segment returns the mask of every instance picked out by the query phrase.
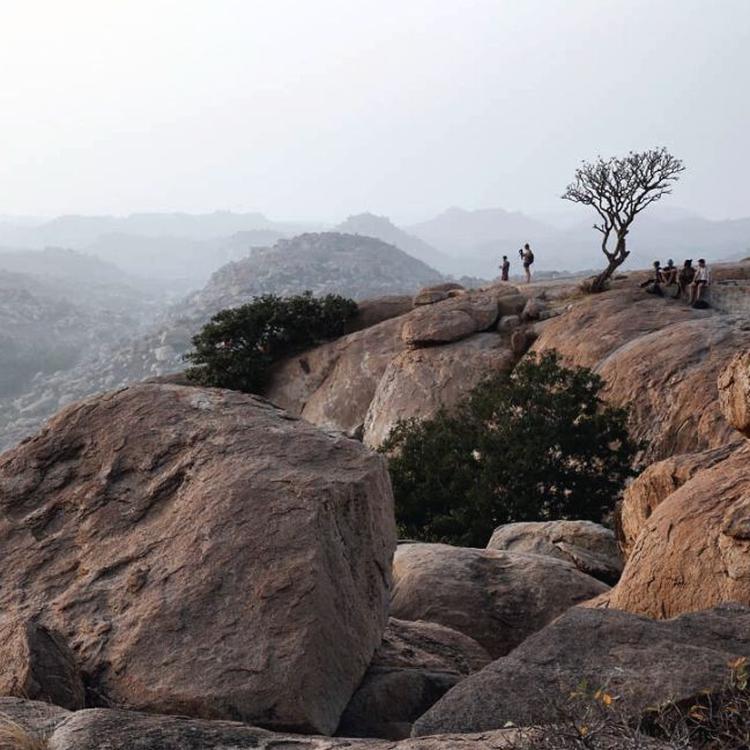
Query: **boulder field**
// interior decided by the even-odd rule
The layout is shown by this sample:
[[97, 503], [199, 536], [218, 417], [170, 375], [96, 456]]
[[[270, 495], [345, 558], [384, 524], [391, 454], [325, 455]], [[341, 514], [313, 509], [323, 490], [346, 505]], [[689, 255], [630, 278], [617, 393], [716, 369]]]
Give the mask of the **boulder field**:
[[501, 315], [522, 312], [528, 298], [506, 284], [475, 291], [452, 288], [446, 291], [443, 285], [422, 290], [415, 299], [416, 306], [410, 311], [317, 347], [283, 362], [276, 367], [266, 395], [274, 403], [320, 427], [338, 430], [363, 439], [368, 446], [379, 447], [399, 418], [431, 416], [441, 406], [450, 406], [475, 385], [494, 372], [510, 371], [519, 358], [510, 345], [511, 329], [496, 330]]
[[585, 685], [592, 692], [601, 689], [616, 697], [619, 713], [636, 716], [648, 707], [670, 700], [678, 701], [692, 698], [707, 690], [717, 690], [725, 685], [730, 675], [730, 663], [739, 658], [750, 657], [750, 609], [736, 605], [725, 605], [662, 622], [625, 612], [574, 607], [542, 630], [531, 636], [512, 652], [464, 680], [441, 699], [415, 723], [415, 735], [490, 731], [508, 725], [524, 726], [556, 722], [569, 694]]
[[87, 709], [72, 713], [46, 704], [25, 700], [0, 698], [0, 713], [12, 724], [14, 748], [56, 750], [195, 750], [534, 750], [515, 729], [490, 732], [389, 741], [280, 734], [244, 724], [226, 721], [209, 721], [184, 717], [142, 713], [115, 709]]
[[[637, 717], [649, 706], [670, 700], [685, 701], [725, 685], [731, 665], [750, 656], [750, 321], [741, 315], [691, 309], [679, 302], [646, 295], [630, 278], [597, 296], [582, 296], [574, 287], [497, 285], [469, 292], [452, 283], [426, 288], [414, 298], [402, 296], [364, 302], [345, 336], [277, 364], [266, 399], [226, 391], [152, 382], [104, 394], [66, 408], [37, 435], [0, 457], [0, 696], [0, 712], [53, 750], [217, 750], [255, 748], [262, 750], [531, 750], [529, 727], [554, 723], [571, 690], [607, 690], [621, 714]], [[534, 351], [558, 350], [566, 363], [590, 366], [604, 377], [608, 400], [631, 407], [633, 433], [644, 442], [642, 472], [625, 491], [614, 532], [590, 522], [572, 520], [509, 524], [497, 528], [485, 550], [396, 540], [392, 494], [384, 457], [375, 452], [399, 418], [424, 417], [456, 402], [490, 372], [510, 372], [531, 345]]]
[[577, 570], [572, 564], [553, 557], [495, 550], [455, 547], [443, 544], [408, 543], [399, 545], [393, 563], [393, 589], [391, 612], [394, 617], [409, 620], [426, 620], [452, 628], [473, 638], [495, 658], [507, 653], [568, 608], [605, 592], [609, 589], [605, 584]]
[[[269, 727], [330, 734], [365, 673], [386, 626], [395, 531], [392, 496], [384, 459], [341, 435], [328, 435], [256, 398], [231, 391], [147, 384], [96, 397], [64, 410], [36, 437], [0, 457], [0, 611], [50, 629], [73, 653], [87, 685], [87, 705], [110, 705], [211, 718], [236, 719]], [[0, 662], [12, 661], [7, 640], [0, 644]]]

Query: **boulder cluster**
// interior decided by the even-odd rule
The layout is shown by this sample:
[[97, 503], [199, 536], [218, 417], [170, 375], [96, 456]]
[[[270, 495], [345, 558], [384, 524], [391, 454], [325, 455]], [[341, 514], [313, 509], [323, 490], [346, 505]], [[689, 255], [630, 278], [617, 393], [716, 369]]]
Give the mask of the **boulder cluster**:
[[[220, 750], [242, 748], [313, 750], [531, 750], [535, 728], [556, 724], [564, 697], [584, 685], [613, 697], [621, 715], [637, 718], [650, 707], [672, 701], [680, 705], [725, 686], [731, 666], [750, 660], [750, 329], [742, 318], [665, 303], [622, 284], [601, 295], [580, 298], [571, 289], [499, 286], [476, 290], [440, 283], [409, 297], [391, 296], [364, 303], [346, 336], [279, 363], [266, 398], [164, 382], [143, 382], [67, 406], [36, 435], [0, 456], [0, 724], [43, 740], [48, 750]], [[632, 430], [643, 442], [643, 470], [627, 489], [611, 529], [584, 520], [551, 520], [500, 525], [484, 549], [398, 539], [385, 456], [374, 451], [399, 417], [424, 417], [454, 403], [488, 373], [510, 371], [531, 345], [534, 351], [558, 350], [566, 362], [591, 366], [607, 380], [607, 399], [631, 406]]]

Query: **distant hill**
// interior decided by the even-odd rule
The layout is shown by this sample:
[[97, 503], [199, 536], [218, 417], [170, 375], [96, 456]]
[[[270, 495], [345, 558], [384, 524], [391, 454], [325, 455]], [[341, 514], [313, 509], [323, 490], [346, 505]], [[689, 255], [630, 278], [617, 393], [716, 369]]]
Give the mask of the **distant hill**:
[[270, 248], [257, 248], [245, 259], [228, 264], [215, 272], [204, 289], [188, 298], [184, 307], [195, 312], [210, 313], [249, 301], [254, 296], [269, 293], [289, 295], [309, 290], [315, 294], [338, 293], [358, 299], [401, 293], [412, 293], [422, 286], [440, 281], [443, 277], [436, 270], [394, 246], [371, 237], [333, 232], [304, 234], [288, 240], [281, 240]]
[[374, 237], [397, 247], [413, 257], [445, 273], [453, 270], [453, 260], [448, 256], [418, 237], [403, 230], [392, 223], [387, 217], [375, 215], [371, 213], [363, 213], [348, 217], [347, 220], [338, 225], [333, 231], [337, 232]]
[[88, 216], [70, 215], [62, 216], [37, 224], [10, 222], [0, 223], [0, 244], [30, 247], [42, 247], [48, 245], [59, 245], [77, 248], [96, 242], [101, 236], [122, 234], [146, 237], [172, 237], [199, 240], [228, 236], [239, 232], [253, 230], [274, 230], [284, 233], [298, 233], [311, 228], [309, 224], [286, 222], [276, 222], [257, 212], [247, 213], [234, 213], [227, 210], [203, 214], [173, 213], [139, 213], [126, 216]]
[[6, 290], [11, 286], [10, 280], [16, 279], [18, 288], [30, 289], [48, 299], [65, 300], [79, 307], [124, 312], [136, 319], [143, 309], [152, 310], [164, 294], [160, 290], [152, 289], [138, 278], [127, 274], [120, 268], [93, 255], [62, 248], [46, 248], [42, 250], [21, 250], [0, 248], [0, 272], [4, 274]]
[[471, 211], [453, 207], [430, 220], [409, 226], [406, 230], [446, 253], [454, 255], [467, 253], [471, 254], [490, 243], [498, 244], [496, 252], [517, 250], [526, 241], [532, 242], [536, 239], [554, 233], [554, 228], [519, 212], [509, 212], [500, 208], [476, 210]]
[[[504, 254], [510, 255], [512, 274], [521, 270], [516, 250], [526, 241], [530, 243], [536, 255], [535, 271], [575, 271], [600, 267], [604, 261], [600, 246], [601, 236], [591, 228], [595, 218], [593, 214], [574, 223], [556, 227], [523, 214], [496, 209], [473, 211], [451, 208], [429, 221], [407, 227], [408, 231], [454, 258], [453, 274], [468, 274], [486, 278], [496, 276], [499, 258]], [[624, 267], [646, 267], [655, 259], [665, 260], [672, 257], [677, 263], [685, 258], [705, 257], [710, 261], [738, 259], [750, 255], [750, 218], [719, 221], [708, 220], [683, 209], [670, 210], [670, 206], [660, 206], [639, 216], [633, 226], [627, 243], [632, 255]]]

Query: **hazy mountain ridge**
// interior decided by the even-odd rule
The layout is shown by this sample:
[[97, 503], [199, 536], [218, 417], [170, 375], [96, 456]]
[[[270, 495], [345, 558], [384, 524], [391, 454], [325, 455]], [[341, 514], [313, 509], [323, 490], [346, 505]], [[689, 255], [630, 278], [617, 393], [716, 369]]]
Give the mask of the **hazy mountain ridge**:
[[[27, 367], [27, 389], [6, 394], [6, 399], [0, 398], [0, 450], [18, 441], [66, 403], [100, 391], [118, 387], [150, 377], [170, 373], [184, 368], [183, 355], [190, 346], [191, 337], [217, 310], [242, 304], [261, 294], [272, 293], [287, 295], [310, 290], [317, 294], [338, 293], [359, 299], [401, 293], [412, 293], [422, 286], [443, 280], [438, 272], [395, 247], [374, 238], [336, 233], [315, 233], [279, 241], [271, 248], [257, 248], [246, 258], [226, 264], [216, 271], [203, 289], [166, 308], [150, 309], [150, 323], [144, 325], [136, 318], [118, 325], [94, 315], [92, 320], [61, 318], [61, 324], [77, 332], [78, 356], [70, 358], [52, 369], [37, 367], [34, 359]], [[143, 304], [133, 301], [133, 314], [144, 313]], [[54, 351], [53, 344], [42, 337], [41, 342]], [[245, 238], [239, 235], [235, 240], [241, 248]]]

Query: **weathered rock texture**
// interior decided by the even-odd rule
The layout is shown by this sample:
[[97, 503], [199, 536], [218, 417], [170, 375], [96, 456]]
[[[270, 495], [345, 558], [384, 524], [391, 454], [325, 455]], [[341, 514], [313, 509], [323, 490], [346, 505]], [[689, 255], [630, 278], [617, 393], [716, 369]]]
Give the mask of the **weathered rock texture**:
[[658, 460], [680, 453], [697, 452], [720, 447], [739, 438], [721, 413], [716, 382], [718, 375], [738, 350], [750, 347], [750, 332], [735, 320], [711, 311], [694, 310], [678, 302], [646, 295], [638, 288], [619, 289], [589, 297], [573, 305], [571, 310], [547, 322], [534, 345], [536, 351], [555, 349], [562, 354], [564, 363], [593, 367], [606, 381], [605, 397], [614, 404], [630, 406], [633, 435], [646, 442], [645, 460]]
[[0, 621], [0, 695], [44, 701], [72, 710], [84, 708], [85, 698], [83, 683], [72, 653], [61, 637], [43, 627], [20, 617], [8, 617]]
[[742, 352], [735, 356], [719, 376], [718, 385], [719, 395], [722, 412], [731, 426], [743, 433], [746, 437], [750, 437], [750, 352]]
[[338, 731], [338, 735], [397, 739], [406, 738], [411, 734], [412, 723], [462, 678], [486, 666], [492, 659], [476, 641], [454, 630], [430, 622], [409, 622], [391, 618], [383, 640], [363, 681], [344, 712]]
[[364, 443], [375, 448], [381, 445], [399, 419], [430, 418], [441, 406], [455, 404], [480, 382], [493, 374], [510, 371], [517, 360], [504, 340], [496, 334], [486, 333], [444, 347], [433, 347], [404, 351], [391, 360], [381, 378], [367, 412], [364, 425]]
[[70, 713], [64, 711], [51, 717], [45, 705], [27, 701], [17, 701], [10, 706], [0, 699], [0, 710], [10, 709], [10, 717], [27, 730], [35, 742], [43, 741], [46, 750], [163, 750], [446, 750], [532, 750], [532, 746], [524, 740], [517, 730], [503, 730], [485, 733], [409, 739], [399, 742], [279, 734], [244, 724], [225, 721], [210, 721], [173, 716], [156, 715], [119, 710], [91, 709]]
[[636, 539], [619, 583], [604, 599], [609, 606], [658, 618], [665, 618], [727, 602], [750, 604], [750, 446], [743, 446], [723, 461], [697, 473], [656, 507]]
[[499, 315], [498, 298], [492, 293], [473, 292], [464, 294], [436, 305], [425, 306], [409, 315], [402, 330], [402, 337], [409, 347], [448, 343], [465, 338], [473, 333], [486, 330], [495, 325]]
[[609, 584], [615, 583], [619, 577], [623, 566], [622, 558], [614, 532], [598, 524], [588, 521], [552, 521], [548, 522], [525, 522], [508, 524], [497, 527], [486, 548], [491, 549], [542, 555], [564, 560], [574, 565], [577, 569]]
[[325, 434], [258, 399], [234, 392], [154, 384], [137, 386], [79, 403], [56, 416], [39, 436], [0, 457], [0, 547], [4, 552], [0, 577], [0, 609], [12, 608], [63, 634], [98, 697], [124, 706], [207, 717], [230, 717], [274, 727], [330, 733], [370, 662], [386, 623], [390, 562], [395, 540], [391, 491], [383, 459], [350, 440]]
[[419, 735], [447, 732], [477, 732], [502, 727], [509, 721], [519, 726], [559, 721], [558, 707], [564, 706], [568, 694], [585, 682], [592, 691], [602, 688], [618, 698], [618, 711], [636, 715], [647, 707], [671, 700], [688, 699], [705, 690], [718, 689], [725, 685], [729, 675], [729, 662], [736, 658], [750, 656], [750, 609], [737, 606], [725, 606], [662, 622], [614, 610], [596, 610], [576, 607], [527, 640], [513, 652], [458, 684], [416, 722], [414, 732]]
[[508, 338], [496, 332], [483, 333], [496, 323], [503, 302], [520, 296], [522, 308], [526, 299], [510, 287], [494, 287], [478, 292], [467, 292], [458, 297], [423, 305], [410, 312], [320, 346], [279, 364], [275, 369], [266, 396], [276, 404], [318, 426], [363, 438], [368, 445], [378, 448], [399, 418], [428, 418], [441, 406], [452, 406], [481, 380], [500, 370], [510, 369], [517, 359], [510, 349]]
[[591, 577], [582, 573], [568, 563], [548, 557], [509, 552], [456, 547], [442, 544], [411, 543], [399, 545], [394, 560], [394, 583], [391, 612], [394, 617], [409, 620], [424, 620], [438, 623], [459, 631], [475, 639], [495, 658], [507, 653], [532, 633], [541, 628], [568, 608], [607, 591], [607, 586]]
[[635, 541], [658, 505], [697, 473], [713, 466], [726, 459], [737, 446], [731, 445], [698, 453], [677, 455], [650, 465], [626, 488], [619, 512], [619, 520], [623, 550], [626, 556], [631, 552]]

